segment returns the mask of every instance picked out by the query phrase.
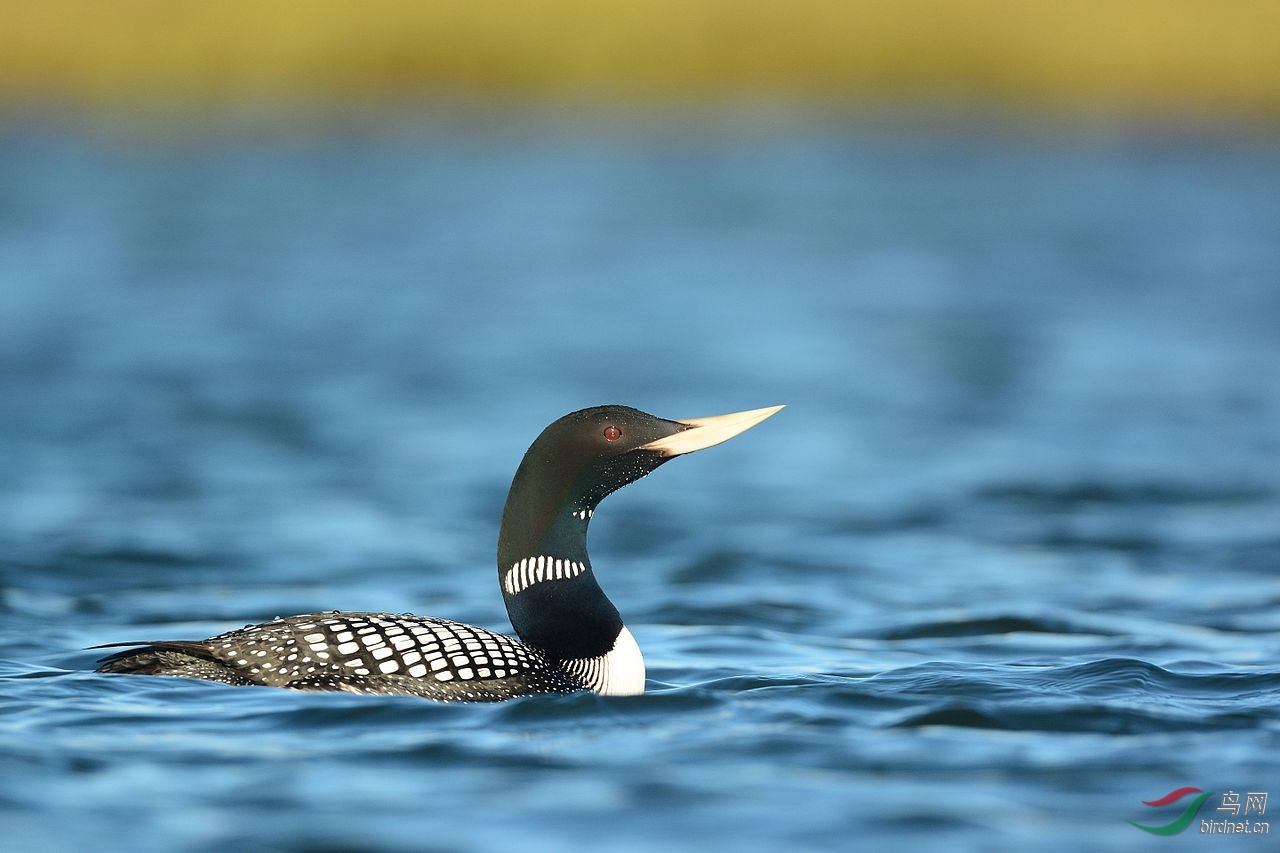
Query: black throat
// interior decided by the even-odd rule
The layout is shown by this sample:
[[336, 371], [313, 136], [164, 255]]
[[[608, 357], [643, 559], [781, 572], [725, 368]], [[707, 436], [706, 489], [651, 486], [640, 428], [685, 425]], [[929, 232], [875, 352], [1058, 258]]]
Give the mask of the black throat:
[[[515, 477], [505, 505], [498, 546], [499, 579], [511, 624], [523, 641], [540, 648], [558, 660], [593, 657], [609, 653], [623, 625], [620, 615], [598, 584], [591, 568], [586, 542], [587, 528], [596, 500], [574, 494], [571, 485], [556, 477], [554, 465], [532, 464], [527, 456]], [[509, 577], [517, 578], [517, 589], [521, 580], [532, 580], [536, 570], [531, 564], [543, 557], [544, 576], [552, 574], [554, 561], [560, 561], [560, 577], [533, 582], [512, 593]], [[527, 561], [523, 572], [518, 568], [523, 561]]]

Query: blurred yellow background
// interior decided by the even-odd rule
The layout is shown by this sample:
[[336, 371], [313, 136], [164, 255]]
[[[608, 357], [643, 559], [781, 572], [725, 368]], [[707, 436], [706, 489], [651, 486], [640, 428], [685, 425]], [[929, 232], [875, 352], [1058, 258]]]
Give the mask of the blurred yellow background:
[[1280, 110], [1280, 4], [1274, 0], [1088, 0], [1055, 3], [1032, 0], [803, 0], [785, 3], [754, 0], [646, 0], [634, 3], [551, 0], [530, 4], [473, 0], [375, 0], [360, 3], [211, 0], [51, 0], [5, 3], [0, 31], [0, 101], [12, 104], [49, 101], [94, 105], [170, 100], [196, 102], [289, 99], [339, 102], [476, 93], [501, 97], [698, 99], [757, 94], [873, 101], [912, 98], [989, 102], [1016, 107], [1083, 106], [1108, 110], [1268, 115]]

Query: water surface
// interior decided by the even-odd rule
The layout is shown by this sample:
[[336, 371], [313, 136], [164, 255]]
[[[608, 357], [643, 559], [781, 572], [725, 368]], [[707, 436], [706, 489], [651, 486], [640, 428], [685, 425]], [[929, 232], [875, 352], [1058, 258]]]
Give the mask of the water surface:
[[[799, 121], [777, 128], [516, 122], [468, 117], [265, 134], [235, 126], [180, 136], [12, 124], [0, 137], [0, 807], [7, 849], [53, 851], [535, 849], [855, 849], [1148, 849], [1154, 842], [1265, 849], [1265, 837], [1157, 840], [1125, 822], [1167, 823], [1181, 810], [1141, 805], [1181, 786], [1239, 792], [1280, 788], [1280, 265], [1280, 150], [1267, 141], [1108, 130], [1059, 138], [1017, 127], [885, 129], [852, 121]], [[649, 660], [649, 692], [641, 698], [537, 697], [486, 707], [93, 675], [94, 642], [201, 637], [276, 615], [334, 608], [421, 612], [507, 630], [493, 558], [504, 491], [524, 449], [544, 425], [569, 410], [607, 401], [681, 418], [786, 403], [786, 411], [733, 442], [676, 462], [606, 501], [591, 527], [593, 563]]]

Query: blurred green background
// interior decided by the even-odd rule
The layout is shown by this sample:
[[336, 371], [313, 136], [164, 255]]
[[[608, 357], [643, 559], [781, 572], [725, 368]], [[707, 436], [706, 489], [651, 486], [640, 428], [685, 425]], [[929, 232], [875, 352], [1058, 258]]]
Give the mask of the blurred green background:
[[143, 0], [55, 0], [40, 3], [6, 2], [0, 32], [0, 100], [10, 105], [53, 101], [81, 105], [282, 101], [345, 105], [383, 99], [481, 95], [511, 98], [697, 100], [748, 95], [827, 98], [870, 103], [914, 98], [956, 103], [989, 102], [1008, 107], [1094, 108], [1117, 112], [1273, 116], [1280, 106], [1280, 4], [1271, 0], [1084, 0], [1056, 3], [1027, 0], [804, 0], [789, 3], [713, 0], [606, 3], [566, 0], [521, 4], [477, 0], [330, 2]]

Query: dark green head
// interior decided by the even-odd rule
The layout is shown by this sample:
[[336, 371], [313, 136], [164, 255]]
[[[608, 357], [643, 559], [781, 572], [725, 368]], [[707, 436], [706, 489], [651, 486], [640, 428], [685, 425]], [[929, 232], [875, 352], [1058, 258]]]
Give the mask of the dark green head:
[[[499, 550], [500, 563], [542, 553], [547, 537], [557, 540], [587, 521], [599, 503], [610, 493], [644, 476], [672, 458], [721, 443], [774, 414], [781, 406], [700, 419], [666, 420], [624, 405], [605, 405], [569, 413], [546, 427], [527, 451], [515, 475], [505, 507]], [[573, 543], [556, 541], [560, 547], [572, 547]]]

